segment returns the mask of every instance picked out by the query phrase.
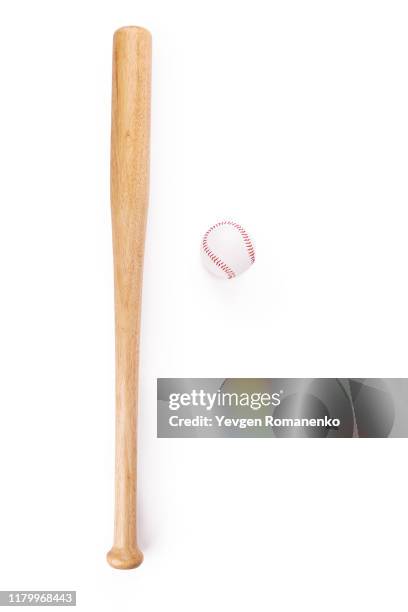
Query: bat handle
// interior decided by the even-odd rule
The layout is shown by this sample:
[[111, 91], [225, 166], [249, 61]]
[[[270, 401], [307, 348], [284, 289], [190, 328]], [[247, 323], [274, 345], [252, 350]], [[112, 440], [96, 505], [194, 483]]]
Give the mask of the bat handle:
[[111, 200], [113, 247], [115, 298], [116, 405], [115, 449], [115, 520], [113, 548], [107, 554], [108, 564], [119, 569], [128, 569], [136, 567], [142, 562], [143, 556], [137, 545], [136, 517], [137, 511], [136, 482], [138, 379], [142, 281], [145, 234], [148, 201], [151, 57], [151, 35], [146, 29], [135, 27], [126, 27], [119, 30], [114, 34], [113, 49], [111, 163]]

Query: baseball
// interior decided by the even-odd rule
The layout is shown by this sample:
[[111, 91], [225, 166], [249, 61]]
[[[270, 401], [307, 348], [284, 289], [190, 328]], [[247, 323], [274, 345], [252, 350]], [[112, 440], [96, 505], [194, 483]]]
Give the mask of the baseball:
[[233, 221], [226, 220], [217, 223], [210, 227], [204, 235], [202, 241], [201, 249], [203, 262], [208, 271], [219, 278], [231, 279], [247, 270], [255, 261], [255, 252], [253, 244], [246, 230], [240, 225]]

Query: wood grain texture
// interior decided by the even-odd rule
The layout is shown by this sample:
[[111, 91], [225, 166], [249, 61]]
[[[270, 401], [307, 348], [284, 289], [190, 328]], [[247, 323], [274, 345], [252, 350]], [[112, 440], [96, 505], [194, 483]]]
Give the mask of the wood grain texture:
[[111, 204], [114, 266], [115, 311], [116, 390], [115, 477], [115, 519], [113, 548], [107, 553], [107, 560], [114, 568], [127, 569], [137, 567], [144, 560], [137, 543], [136, 512], [137, 501], [136, 490], [138, 371], [139, 367], [139, 345], [144, 247], [149, 185], [150, 95], [151, 71], [151, 36], [147, 30], [137, 27], [124, 27], [115, 32], [113, 43], [112, 120], [111, 143]]

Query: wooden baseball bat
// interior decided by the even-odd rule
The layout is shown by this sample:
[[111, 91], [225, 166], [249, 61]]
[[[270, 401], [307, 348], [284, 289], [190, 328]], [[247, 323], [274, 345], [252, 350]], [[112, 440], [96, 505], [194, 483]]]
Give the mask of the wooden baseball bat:
[[115, 32], [113, 42], [112, 119], [111, 136], [111, 202], [114, 268], [116, 378], [115, 479], [115, 519], [113, 548], [107, 553], [107, 559], [112, 568], [127, 569], [137, 567], [143, 561], [143, 555], [137, 545], [136, 512], [137, 499], [136, 492], [138, 372], [142, 282], [145, 234], [148, 201], [151, 67], [151, 35], [147, 30], [137, 27], [124, 27]]

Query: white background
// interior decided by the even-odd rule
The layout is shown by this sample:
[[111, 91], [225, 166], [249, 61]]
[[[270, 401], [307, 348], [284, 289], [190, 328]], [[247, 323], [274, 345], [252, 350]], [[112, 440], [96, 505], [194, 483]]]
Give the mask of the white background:
[[[156, 440], [156, 377], [407, 376], [407, 317], [408, 7], [404, 0], [281, 0], [263, 1], [118, 0], [114, 2], [8, 0], [0, 8], [1, 107], [0, 120], [0, 245], [1, 267], [0, 370], [0, 589], [78, 589], [78, 610], [175, 610], [344, 611], [406, 610], [407, 486], [407, 440]], [[132, 23], [150, 28], [154, 43], [151, 196], [146, 247], [140, 402], [140, 542], [146, 561], [137, 571], [117, 572], [104, 559], [111, 544], [113, 511], [114, 343], [109, 181], [111, 42], [114, 29]], [[231, 282], [213, 280], [200, 265], [199, 241], [206, 228], [227, 215], [244, 225], [257, 243], [257, 263], [247, 274]]]

